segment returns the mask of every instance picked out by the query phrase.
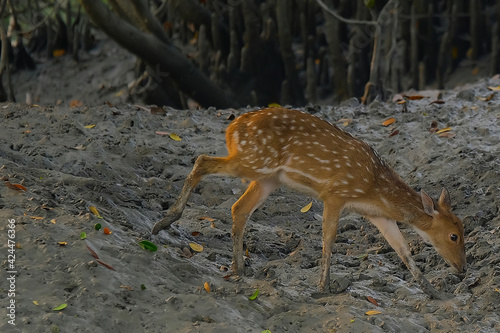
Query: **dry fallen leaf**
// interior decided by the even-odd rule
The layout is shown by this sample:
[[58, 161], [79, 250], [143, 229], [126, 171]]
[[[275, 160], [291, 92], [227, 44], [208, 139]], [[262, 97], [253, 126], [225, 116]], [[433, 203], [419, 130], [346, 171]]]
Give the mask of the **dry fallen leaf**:
[[4, 181], [6, 182], [4, 184], [8, 187], [15, 190], [20, 190], [27, 191], [27, 188], [20, 184], [13, 184], [8, 181]]
[[364, 314], [369, 316], [374, 315], [380, 314], [383, 312], [372, 310], [368, 311]]
[[58, 242], [58, 245], [63, 246], [65, 246], [69, 243], [65, 242]]
[[92, 213], [98, 217], [101, 217], [96, 207], [94, 206], [90, 206], [89, 209]]
[[30, 216], [30, 218], [36, 220], [40, 220], [44, 219], [44, 217], [38, 216]]
[[66, 52], [66, 50], [64, 49], [56, 49], [54, 50], [53, 51], [53, 55], [54, 57], [58, 57], [63, 56]]
[[456, 136], [456, 134], [452, 132], [445, 132], [438, 135], [440, 137], [452, 138]]
[[204, 289], [208, 292], [206, 293], [210, 293], [210, 286], [208, 282], [205, 282], [204, 285]]
[[178, 135], [174, 133], [170, 133], [170, 135], [169, 135], [172, 140], [177, 141], [181, 141], [181, 139]]
[[405, 99], [403, 97], [401, 94], [395, 94], [393, 97], [392, 101], [395, 102], [399, 102]]
[[196, 243], [191, 243], [193, 242], [189, 243], [190, 248], [194, 251], [197, 252], [202, 252], [203, 250], [203, 246], [200, 245]]
[[185, 256], [186, 258], [190, 258], [194, 255], [193, 254], [189, 248], [185, 247], [184, 246], [181, 250], [183, 256]]
[[390, 118], [386, 120], [382, 123], [384, 126], [388, 126], [394, 123], [397, 120], [394, 118]]
[[197, 236], [201, 233], [197, 231], [193, 231], [191, 234], [191, 235], [196, 237]]
[[436, 132], [436, 134], [438, 134], [450, 131], [453, 129], [451, 127], [447, 127], [442, 129], [441, 129]]
[[165, 115], [166, 113], [166, 111], [161, 107], [155, 106], [151, 106], [150, 109], [150, 113], [154, 115]]
[[441, 100], [434, 100], [436, 101], [432, 101], [430, 104], [430, 105], [435, 104], [444, 104], [445, 102]]
[[83, 106], [83, 102], [76, 99], [74, 99], [70, 101], [70, 107], [78, 107]]
[[493, 93], [486, 97], [477, 97], [477, 99], [484, 101], [488, 101], [492, 99], [495, 94], [495, 92], [493, 92]]
[[102, 265], [106, 267], [111, 270], [116, 271], [113, 267], [106, 263], [105, 263], [102, 261], [98, 259], [96, 259], [97, 262]]
[[399, 134], [399, 130], [396, 130], [390, 134], [389, 137], [392, 137]]
[[428, 130], [431, 132], [435, 132], [439, 130], [437, 121], [433, 121], [431, 124], [431, 128]]
[[494, 91], [500, 91], [500, 86], [495, 86], [497, 87], [488, 87], [489, 90]]
[[206, 216], [202, 216], [197, 219], [199, 220], [206, 220], [210, 222], [214, 222], [216, 219]]
[[370, 296], [366, 296], [367, 300], [376, 306], [379, 306], [378, 302], [372, 297]]
[[347, 127], [352, 121], [352, 119], [350, 118], [344, 118], [340, 119], [336, 122], [338, 123], [342, 123], [344, 127]]
[[89, 251], [94, 258], [99, 259], [99, 257], [95, 251], [87, 244], [86, 245], [86, 246]]
[[128, 290], [131, 291], [133, 290], [131, 286], [124, 285], [120, 285], [120, 288], [123, 288]]
[[303, 207], [300, 211], [303, 213], [305, 213], [309, 211], [310, 210], [312, 206], [312, 202], [310, 202], [310, 203]]
[[420, 100], [424, 98], [424, 96], [418, 95], [403, 95], [403, 97], [407, 98], [409, 100]]

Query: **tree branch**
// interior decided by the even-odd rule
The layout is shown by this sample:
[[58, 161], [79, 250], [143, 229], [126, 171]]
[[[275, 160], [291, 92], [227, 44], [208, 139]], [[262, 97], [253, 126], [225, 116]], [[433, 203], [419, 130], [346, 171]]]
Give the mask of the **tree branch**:
[[164, 43], [156, 37], [151, 34], [140, 31], [129, 23], [121, 19], [116, 15], [112, 13], [108, 7], [101, 1], [89, 0], [80, 0], [80, 2], [93, 21], [109, 36], [127, 50], [141, 58], [153, 68], [158, 69], [157, 72], [161, 80], [162, 72], [167, 72], [176, 83], [181, 90], [205, 107], [212, 106], [220, 108], [235, 107], [239, 106], [238, 102], [216, 86], [204, 75], [181, 53], [173, 47]]
[[330, 9], [322, 0], [316, 0], [316, 1], [323, 10], [333, 16], [337, 19], [343, 22], [348, 24], [363, 25], [372, 25], [377, 27], [379, 26], [378, 22], [374, 21], [364, 21], [349, 19], [347, 19], [341, 16], [336, 12], [335, 11]]

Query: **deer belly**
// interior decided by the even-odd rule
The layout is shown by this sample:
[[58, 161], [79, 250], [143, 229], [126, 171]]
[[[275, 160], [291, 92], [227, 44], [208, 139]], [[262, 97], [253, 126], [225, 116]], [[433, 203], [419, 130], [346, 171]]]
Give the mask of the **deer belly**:
[[309, 174], [305, 173], [300, 170], [295, 170], [289, 167], [282, 167], [279, 173], [279, 178], [280, 182], [290, 188], [299, 192], [317, 197], [321, 191], [321, 189], [327, 180], [321, 179]]

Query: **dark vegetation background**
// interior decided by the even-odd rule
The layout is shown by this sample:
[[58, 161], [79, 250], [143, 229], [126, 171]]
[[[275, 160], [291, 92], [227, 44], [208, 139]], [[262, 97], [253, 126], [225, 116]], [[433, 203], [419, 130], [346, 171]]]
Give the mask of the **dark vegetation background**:
[[128, 100], [187, 109], [189, 102], [205, 107], [214, 106], [220, 108], [276, 103], [300, 106], [319, 103], [333, 104], [356, 96], [366, 104], [376, 98], [385, 99], [392, 94], [410, 89], [443, 88], [460, 65], [466, 62], [473, 68], [467, 74], [472, 82], [477, 74], [488, 76], [500, 72], [500, 2], [493, 0], [417, 0], [413, 1], [381, 0], [121, 0], [98, 1], [90, 0], [70, 1], [0, 0], [1, 26], [2, 47], [0, 101], [14, 100], [16, 87], [9, 78], [13, 72], [33, 70], [38, 62], [46, 62], [55, 57], [71, 57], [78, 63], [82, 55], [92, 49], [96, 42], [96, 32], [100, 29], [119, 44], [137, 57], [134, 80], [128, 83]]

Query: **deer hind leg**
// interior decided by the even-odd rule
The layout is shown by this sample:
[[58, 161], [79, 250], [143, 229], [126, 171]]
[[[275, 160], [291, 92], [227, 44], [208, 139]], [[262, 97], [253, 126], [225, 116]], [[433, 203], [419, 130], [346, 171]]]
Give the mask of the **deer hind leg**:
[[319, 287], [320, 291], [323, 292], [329, 291], [330, 285], [330, 270], [332, 249], [336, 238], [338, 222], [342, 209], [342, 205], [337, 202], [333, 202], [324, 201], [323, 220], [323, 245], [321, 267], [321, 273]]
[[231, 174], [230, 165], [230, 157], [212, 157], [205, 155], [200, 155], [197, 159], [193, 168], [186, 180], [182, 189], [181, 193], [173, 206], [169, 208], [164, 218], [155, 224], [152, 230], [152, 234], [157, 234], [162, 230], [167, 228], [174, 222], [180, 218], [192, 191], [205, 175], [219, 173], [226, 173]]
[[252, 181], [245, 192], [232, 207], [233, 226], [232, 227], [233, 249], [233, 272], [238, 275], [242, 275], [244, 271], [243, 250], [243, 235], [246, 223], [250, 216], [280, 184], [277, 178], [266, 178], [256, 181]]
[[410, 271], [421, 287], [424, 292], [433, 298], [442, 299], [443, 296], [439, 294], [423, 275], [423, 274], [417, 266], [411, 255], [410, 249], [395, 221], [381, 217], [369, 217], [369, 220], [376, 226]]

